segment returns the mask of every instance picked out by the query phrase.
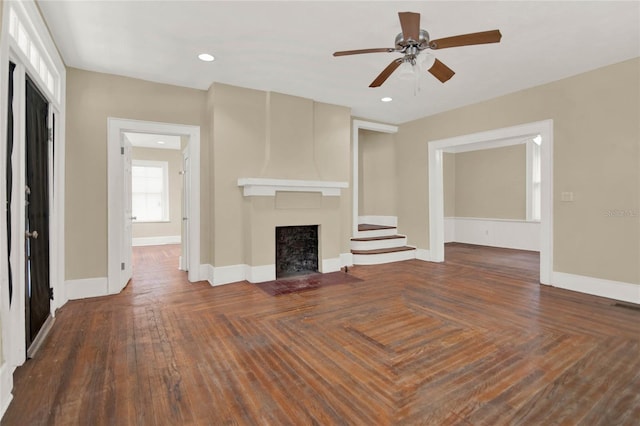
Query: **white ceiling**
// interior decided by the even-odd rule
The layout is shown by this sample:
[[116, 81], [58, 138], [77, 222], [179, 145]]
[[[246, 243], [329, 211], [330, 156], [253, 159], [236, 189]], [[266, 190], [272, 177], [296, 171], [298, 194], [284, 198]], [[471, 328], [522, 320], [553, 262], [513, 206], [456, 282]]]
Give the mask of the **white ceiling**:
[[[411, 2], [391, 1], [320, 2], [300, 1], [277, 2], [219, 1], [62, 1], [40, 0], [39, 5], [67, 66], [206, 90], [214, 82], [295, 95], [323, 102], [352, 107], [353, 116], [397, 124], [577, 74], [582, 72], [640, 56], [640, 2], [634, 1], [509, 1], [488, 2], [482, 1]], [[335, 58], [333, 51], [366, 48], [392, 47], [400, 26], [397, 14], [401, 10], [421, 13], [421, 27], [429, 32], [432, 39], [499, 28], [503, 36], [501, 43], [453, 48], [433, 51], [434, 55], [457, 73], [444, 85], [426, 72], [421, 80], [419, 93], [414, 94], [414, 82], [400, 80], [394, 75], [380, 88], [372, 89], [367, 86], [399, 53], [379, 53]], [[198, 61], [197, 53], [212, 53], [217, 59], [210, 63]], [[393, 103], [380, 103], [382, 96], [393, 96]]]
[[129, 140], [134, 147], [177, 150], [181, 149], [181, 140], [180, 136], [156, 134], [142, 133], [124, 132], [125, 137]]

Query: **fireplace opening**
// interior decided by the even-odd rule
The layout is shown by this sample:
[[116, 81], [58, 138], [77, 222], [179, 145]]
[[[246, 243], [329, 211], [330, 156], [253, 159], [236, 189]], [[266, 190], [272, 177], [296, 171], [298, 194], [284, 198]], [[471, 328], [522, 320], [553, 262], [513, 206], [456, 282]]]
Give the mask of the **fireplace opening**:
[[304, 275], [318, 272], [318, 225], [310, 225], [308, 226], [294, 226], [276, 227], [276, 278], [281, 278], [299, 275]]

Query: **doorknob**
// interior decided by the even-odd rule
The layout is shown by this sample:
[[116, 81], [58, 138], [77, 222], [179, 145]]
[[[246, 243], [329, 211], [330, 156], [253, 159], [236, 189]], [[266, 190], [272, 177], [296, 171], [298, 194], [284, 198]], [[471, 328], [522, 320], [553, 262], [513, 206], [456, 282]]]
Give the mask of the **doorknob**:
[[183, 217], [182, 220], [185, 221], [189, 219], [187, 217]]
[[30, 238], [37, 239], [39, 234], [38, 233], [37, 231], [29, 232], [30, 231], [25, 231], [25, 236], [26, 238]]
[[133, 220], [137, 220], [137, 216], [133, 216], [129, 219]]

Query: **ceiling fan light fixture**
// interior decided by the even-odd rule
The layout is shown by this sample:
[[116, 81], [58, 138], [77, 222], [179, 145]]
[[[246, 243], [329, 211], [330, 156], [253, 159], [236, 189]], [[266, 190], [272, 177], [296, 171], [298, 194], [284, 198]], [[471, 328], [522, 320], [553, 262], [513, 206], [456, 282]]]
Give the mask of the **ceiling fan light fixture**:
[[398, 75], [398, 79], [408, 81], [415, 79], [416, 71], [416, 66], [409, 61], [405, 61], [400, 65]]
[[417, 59], [418, 65], [422, 73], [423, 72], [427, 72], [434, 64], [436, 59], [435, 56], [427, 52], [421, 52]]

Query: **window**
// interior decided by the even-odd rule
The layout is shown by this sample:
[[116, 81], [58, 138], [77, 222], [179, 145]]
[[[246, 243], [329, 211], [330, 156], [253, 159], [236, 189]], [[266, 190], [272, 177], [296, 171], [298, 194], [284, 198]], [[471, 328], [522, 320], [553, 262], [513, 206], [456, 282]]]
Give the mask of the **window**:
[[527, 221], [541, 221], [541, 145], [542, 139], [540, 135], [539, 135], [526, 142], [527, 146]]
[[158, 161], [154, 161], [132, 160], [132, 215], [136, 218], [135, 222], [156, 222], [169, 221], [168, 166], [168, 162]]
[[46, 54], [46, 49], [41, 43], [37, 43], [37, 37], [33, 37], [25, 26], [15, 10], [12, 7], [9, 12], [9, 34], [15, 41], [19, 49], [25, 56], [28, 62], [33, 68], [35, 72], [34, 77], [37, 76], [41, 81], [43, 86], [56, 100], [60, 101], [58, 88], [59, 76], [55, 75], [55, 66], [52, 61]]

